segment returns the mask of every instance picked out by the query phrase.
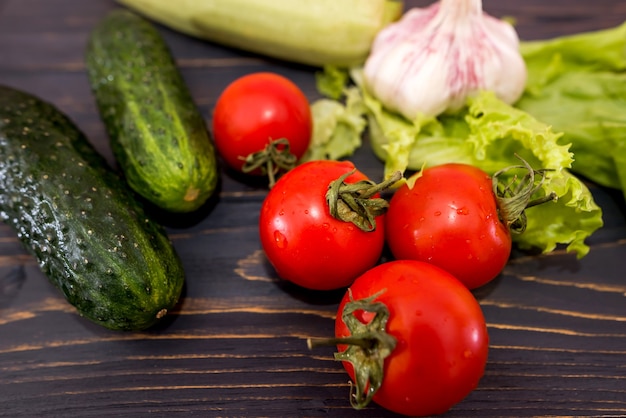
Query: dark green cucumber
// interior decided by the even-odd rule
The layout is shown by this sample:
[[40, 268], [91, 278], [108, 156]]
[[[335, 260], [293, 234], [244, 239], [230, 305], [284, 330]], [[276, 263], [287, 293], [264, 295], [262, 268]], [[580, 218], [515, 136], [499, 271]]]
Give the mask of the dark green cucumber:
[[178, 302], [184, 282], [184, 272], [179, 258], [163, 227], [149, 219], [132, 190], [109, 166], [72, 121], [51, 104], [27, 93], [0, 85], [0, 216], [6, 224], [13, 228], [24, 245], [36, 258], [41, 269], [81, 315], [109, 329], [140, 330], [152, 326]]
[[188, 212], [198, 209], [214, 193], [218, 178], [215, 150], [204, 120], [199, 112], [163, 38], [152, 24], [143, 18], [125, 9], [116, 9], [108, 14], [92, 32], [87, 46], [86, 61], [91, 86], [101, 116], [106, 126], [114, 154], [129, 184], [134, 190], [159, 207], [172, 212]]

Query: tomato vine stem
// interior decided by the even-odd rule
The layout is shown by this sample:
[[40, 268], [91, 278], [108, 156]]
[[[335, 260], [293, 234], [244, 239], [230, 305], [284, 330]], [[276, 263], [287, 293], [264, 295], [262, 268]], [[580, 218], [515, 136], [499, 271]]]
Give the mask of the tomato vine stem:
[[388, 201], [382, 198], [374, 198], [375, 195], [390, 187], [402, 178], [402, 173], [398, 171], [392, 174], [390, 177], [378, 184], [370, 180], [363, 180], [353, 183], [345, 183], [345, 180], [356, 171], [356, 168], [330, 183], [326, 195], [326, 200], [329, 206], [330, 214], [335, 218], [345, 222], [351, 222], [363, 231], [368, 232], [376, 230], [376, 217], [385, 213], [389, 206]]
[[[347, 345], [346, 350], [335, 353], [334, 358], [338, 361], [346, 361], [353, 365], [355, 382], [351, 387], [350, 403], [356, 409], [362, 409], [369, 403], [382, 384], [384, 376], [384, 361], [393, 351], [397, 343], [396, 339], [390, 334], [386, 332], [386, 327], [389, 317], [389, 311], [385, 303], [374, 301], [383, 291], [367, 298], [357, 300], [353, 300], [349, 289], [350, 301], [345, 304], [342, 314], [342, 318], [351, 335], [347, 337], [320, 339], [308, 339], [307, 344], [309, 348], [332, 345]], [[354, 314], [357, 312], [366, 312], [374, 314], [373, 318], [365, 323]]]
[[[551, 201], [555, 201], [559, 198], [555, 192], [551, 192], [534, 199], [532, 197], [541, 189], [544, 182], [550, 169], [541, 169], [537, 170], [533, 169], [527, 161], [516, 154], [514, 155], [522, 161], [523, 165], [515, 165], [507, 167], [496, 172], [492, 177], [493, 191], [496, 197], [500, 220], [507, 226], [512, 233], [520, 234], [524, 232], [527, 226], [526, 209]], [[505, 183], [502, 181], [502, 177], [513, 169], [521, 169], [526, 171], [525, 175], [520, 179], [516, 174]], [[540, 175], [540, 180], [536, 180], [536, 175]]]
[[274, 140], [270, 139], [264, 150], [252, 153], [245, 157], [245, 161], [242, 167], [242, 172], [248, 173], [260, 168], [261, 172], [267, 175], [269, 180], [269, 187], [272, 188], [276, 181], [276, 177], [281, 170], [288, 171], [295, 167], [297, 163], [297, 157], [291, 153], [289, 139], [283, 138]]

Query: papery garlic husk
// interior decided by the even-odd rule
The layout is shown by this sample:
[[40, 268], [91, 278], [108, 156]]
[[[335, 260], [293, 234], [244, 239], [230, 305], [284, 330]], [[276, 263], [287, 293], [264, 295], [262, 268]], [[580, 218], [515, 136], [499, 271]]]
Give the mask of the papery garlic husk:
[[493, 17], [483, 12], [481, 0], [441, 0], [425, 8], [413, 8], [407, 11], [399, 21], [391, 24], [379, 32], [373, 43], [369, 56], [364, 66], [364, 81], [366, 89], [388, 109], [399, 113], [411, 120], [419, 116], [437, 116], [442, 113], [456, 111], [463, 107], [469, 95], [481, 90], [489, 90], [506, 103], [512, 104], [519, 99], [523, 92], [527, 76], [526, 66], [519, 50], [519, 39], [515, 29], [507, 22]]

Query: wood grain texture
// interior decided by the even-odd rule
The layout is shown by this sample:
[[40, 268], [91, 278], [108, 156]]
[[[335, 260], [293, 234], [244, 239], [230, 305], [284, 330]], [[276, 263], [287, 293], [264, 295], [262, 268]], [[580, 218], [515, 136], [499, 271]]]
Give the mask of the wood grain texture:
[[[122, 333], [105, 330], [79, 317], [50, 284], [7, 226], [0, 226], [0, 417], [141, 417], [145, 416], [388, 417], [395, 416], [374, 405], [358, 412], [351, 409], [347, 398], [349, 386], [341, 365], [332, 360], [332, 348], [308, 351], [305, 338], [330, 336], [340, 292], [307, 292], [279, 280], [264, 258], [257, 236], [258, 211], [266, 192], [260, 185], [224, 170], [219, 198], [210, 211], [189, 219], [161, 216], [188, 271], [184, 298], [172, 316], [161, 326], [144, 333]], [[560, 251], [539, 257], [517, 251], [498, 280], [476, 292], [487, 318], [491, 341], [488, 369], [478, 388], [445, 416], [453, 417], [626, 416], [626, 205], [621, 192], [590, 186], [605, 215], [605, 226], [590, 238], [591, 253], [581, 260]], [[88, 85], [83, 58], [87, 34], [107, 11], [118, 6], [112, 0], [0, 0], [0, 83], [21, 88], [52, 102], [69, 115], [112, 163], [112, 155]], [[312, 69], [273, 60], [203, 42], [159, 27], [171, 48], [196, 101], [208, 121], [218, 95], [228, 82], [251, 71], [270, 70], [286, 75], [300, 85], [310, 99], [317, 98]], [[567, 0], [542, 1], [484, 0], [485, 10], [497, 16], [514, 16], [522, 39], [535, 39], [614, 26], [626, 20], [626, 3], [612, 0], [579, 1]], [[365, 143], [352, 159], [364, 172], [376, 180], [382, 176], [382, 166]], [[407, 0], [407, 6], [424, 5], [430, 2]]]

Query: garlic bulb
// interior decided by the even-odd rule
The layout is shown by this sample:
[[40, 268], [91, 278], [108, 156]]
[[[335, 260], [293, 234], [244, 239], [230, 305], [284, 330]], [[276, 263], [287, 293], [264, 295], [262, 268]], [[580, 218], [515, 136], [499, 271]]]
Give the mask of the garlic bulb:
[[372, 94], [387, 108], [397, 112], [412, 120], [420, 115], [436, 116], [444, 112], [458, 110], [464, 105], [468, 96], [480, 90], [489, 90], [506, 103], [512, 104], [522, 95], [527, 76], [525, 63], [519, 51], [519, 39], [515, 30], [509, 23], [488, 15], [482, 10], [482, 0], [441, 0], [425, 8], [413, 8], [407, 11], [400, 20], [384, 28], [376, 37], [364, 66], [364, 80], [366, 89]]

